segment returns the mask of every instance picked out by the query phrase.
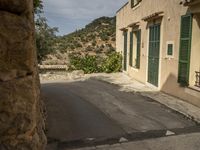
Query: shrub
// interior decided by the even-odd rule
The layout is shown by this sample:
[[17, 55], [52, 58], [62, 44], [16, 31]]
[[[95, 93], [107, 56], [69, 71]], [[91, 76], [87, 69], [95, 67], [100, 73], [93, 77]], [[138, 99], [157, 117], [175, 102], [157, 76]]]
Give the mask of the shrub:
[[85, 49], [88, 53], [88, 51], [93, 51], [93, 48], [90, 46], [89, 46]]
[[98, 47], [97, 46], [95, 50], [97, 54], [99, 54], [104, 50], [102, 48]]
[[118, 52], [114, 52], [108, 56], [104, 61], [104, 62], [102, 66], [102, 71], [108, 73], [116, 72], [120, 72], [122, 67], [122, 58], [121, 54], [117, 53]]
[[96, 46], [97, 42], [96, 44], [96, 41], [93, 41], [92, 44], [92, 46]]
[[114, 52], [111, 54], [106, 58], [99, 57], [95, 56], [91, 56], [87, 55], [84, 57], [76, 55], [70, 55], [70, 65], [69, 70], [83, 70], [85, 74], [86, 73], [93, 73], [104, 72], [109, 73], [116, 72], [120, 72], [122, 67], [122, 58], [121, 54], [117, 53], [118, 52]]
[[71, 66], [69, 67], [71, 71], [72, 70], [83, 70], [85, 74], [86, 73], [93, 73], [100, 72], [100, 68], [101, 69], [98, 65], [97, 61], [97, 57], [96, 56], [92, 56], [86, 55], [85, 57], [77, 56], [71, 56], [70, 58], [70, 62]]
[[111, 40], [114, 41], [117, 39], [114, 37], [113, 36]]
[[75, 46], [74, 45], [70, 45], [70, 49], [73, 50], [75, 49]]
[[115, 52], [115, 48], [113, 46], [112, 48], [112, 44], [110, 48], [109, 46], [106, 51], [106, 54], [110, 54], [114, 52]]
[[101, 40], [104, 41], [108, 41], [109, 39], [109, 38], [105, 33], [101, 33], [100, 36]]

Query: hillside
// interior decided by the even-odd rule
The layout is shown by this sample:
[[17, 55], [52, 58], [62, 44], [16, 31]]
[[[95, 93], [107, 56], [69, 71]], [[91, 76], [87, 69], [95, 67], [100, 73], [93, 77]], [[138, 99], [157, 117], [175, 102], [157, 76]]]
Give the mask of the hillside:
[[116, 21], [115, 17], [102, 17], [93, 21], [89, 24], [85, 26], [85, 28], [76, 31], [70, 34], [62, 36], [56, 38], [54, 46], [54, 52], [48, 55], [47, 55], [46, 59], [41, 63], [49, 65], [56, 64], [64, 64], [68, 65], [69, 63], [70, 56], [83, 56], [81, 57], [88, 56], [95, 56], [104, 58], [105, 57], [112, 52], [115, 51], [115, 37]]

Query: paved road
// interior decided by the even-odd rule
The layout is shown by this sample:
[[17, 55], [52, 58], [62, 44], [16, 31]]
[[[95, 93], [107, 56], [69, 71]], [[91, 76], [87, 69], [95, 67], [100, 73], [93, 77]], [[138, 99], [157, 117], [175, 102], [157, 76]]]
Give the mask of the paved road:
[[48, 137], [55, 139], [59, 139], [62, 141], [70, 141], [82, 139], [93, 138], [100, 138], [116, 136], [122, 134], [123, 134], [123, 130], [98, 109], [88, 102], [77, 92], [72, 92], [68, 91], [68, 84], [49, 84], [43, 86], [43, 92], [47, 98], [46, 105], [47, 103], [48, 119]]
[[128, 133], [130, 140], [141, 139], [149, 137], [157, 137], [164, 136], [167, 130], [173, 131], [175, 133], [181, 133], [186, 131], [190, 131], [195, 127], [195, 123], [178, 114], [156, 102], [148, 98], [136, 94], [120, 91], [118, 86], [113, 85], [93, 79], [90, 79], [85, 81], [54, 83], [48, 83], [42, 84], [42, 92], [46, 99], [45, 101], [48, 115], [47, 121], [47, 125], [49, 142], [65, 143], [81, 140], [90, 140], [94, 139], [101, 140], [110, 139], [116, 137], [125, 137]]

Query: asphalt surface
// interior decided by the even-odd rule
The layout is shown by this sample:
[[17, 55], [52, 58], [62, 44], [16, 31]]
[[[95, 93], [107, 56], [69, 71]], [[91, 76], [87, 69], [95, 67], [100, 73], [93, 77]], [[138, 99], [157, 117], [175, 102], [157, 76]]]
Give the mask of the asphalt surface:
[[97, 108], [91, 104], [82, 97], [78, 91], [71, 92], [67, 89], [70, 88], [67, 84], [46, 84], [48, 85], [43, 85], [42, 90], [46, 97], [47, 110], [48, 114], [47, 122], [48, 126], [48, 134], [50, 138], [55, 139], [59, 139], [62, 141], [70, 141], [82, 139], [93, 138], [100, 138], [116, 136], [122, 134], [123, 134], [123, 130], [113, 121], [111, 120], [103, 113]]
[[126, 137], [127, 139], [134, 140], [149, 138], [160, 137], [165, 136], [166, 131], [170, 130], [177, 134], [181, 134], [185, 132], [193, 132], [197, 131], [195, 122], [189, 120], [180, 114], [173, 111], [150, 99], [137, 94], [120, 91], [118, 86], [109, 84], [95, 79], [90, 79], [85, 81], [52, 83], [42, 83], [42, 92], [45, 98], [45, 102], [48, 116], [47, 119], [47, 133], [49, 144], [56, 143], [62, 146], [67, 146], [75, 141], [74, 145], [81, 144], [81, 141], [96, 141], [97, 143], [103, 141], [106, 143], [106, 140], [111, 139], [110, 142], [116, 142], [117, 137]]

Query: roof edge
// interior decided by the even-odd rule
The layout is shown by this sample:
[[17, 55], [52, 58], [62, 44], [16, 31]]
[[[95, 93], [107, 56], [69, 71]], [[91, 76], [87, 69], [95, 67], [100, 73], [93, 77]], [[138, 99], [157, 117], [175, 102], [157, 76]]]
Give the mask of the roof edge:
[[127, 2], [118, 10], [117, 10], [116, 14], [117, 13], [125, 7], [129, 2]]

